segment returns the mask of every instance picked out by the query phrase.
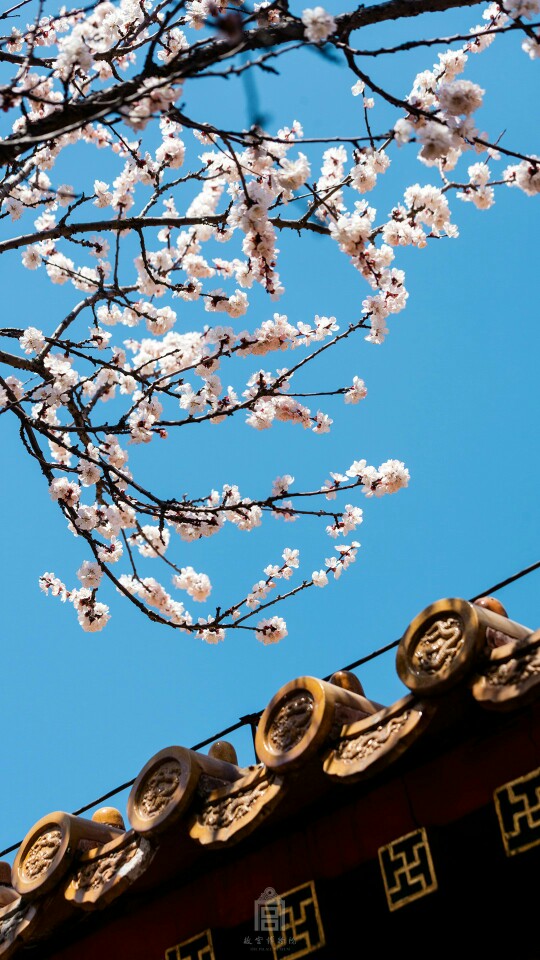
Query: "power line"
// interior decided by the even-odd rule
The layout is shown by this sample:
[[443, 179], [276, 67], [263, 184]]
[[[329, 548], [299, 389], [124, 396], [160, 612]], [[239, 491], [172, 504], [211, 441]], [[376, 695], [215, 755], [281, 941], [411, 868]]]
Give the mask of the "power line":
[[[263, 712], [263, 710], [243, 716], [235, 723], [191, 747], [192, 750], [198, 750], [247, 725], [251, 727], [253, 735], [256, 724]], [[472, 603], [482, 597], [490, 595], [500, 590], [535, 571], [540, 568], [540, 560], [539, 560], [502, 581], [488, 588], [468, 600]], [[118, 786], [93, 801], [74, 811], [73, 815], [78, 816], [118, 794], [135, 783], [136, 777]], [[351, 663], [340, 669], [350, 671], [396, 648], [399, 644], [401, 637]], [[21, 839], [0, 852], [0, 858], [18, 849], [22, 842]], [[329, 680], [333, 674], [329, 674], [324, 680]]]
[[489, 595], [505, 587], [540, 568], [540, 560], [539, 562], [534, 563], [515, 574], [489, 588], [488, 590], [473, 597], [470, 602], [473, 602], [481, 597]]
[[[472, 603], [480, 598], [492, 594], [540, 568], [540, 560], [515, 574], [481, 592], [468, 600]], [[400, 638], [392, 642], [355, 661], [342, 669], [347, 670], [352, 670], [399, 646]]]
[[[398, 646], [401, 638], [397, 640], [393, 641], [388, 644], [357, 660], [340, 669], [347, 671], [350, 671], [390, 651]], [[333, 673], [322, 679], [329, 680]]]

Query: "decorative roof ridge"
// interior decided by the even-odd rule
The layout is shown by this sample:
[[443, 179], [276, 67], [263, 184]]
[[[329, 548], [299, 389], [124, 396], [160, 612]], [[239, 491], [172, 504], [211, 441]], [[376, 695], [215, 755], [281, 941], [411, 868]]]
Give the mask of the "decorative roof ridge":
[[27, 944], [48, 938], [54, 930], [90, 910], [107, 906], [139, 881], [150, 882], [170, 845], [180, 844], [186, 855], [176, 869], [189, 870], [189, 864], [209, 856], [208, 849], [227, 848], [305, 804], [308, 788], [310, 800], [331, 795], [343, 783], [365, 782], [388, 769], [420, 742], [432, 746], [442, 728], [457, 729], [458, 706], [465, 705], [466, 713], [487, 710], [517, 710], [540, 696], [540, 633], [509, 620], [499, 602], [488, 598], [474, 604], [454, 597], [431, 604], [412, 621], [398, 645], [396, 670], [410, 692], [388, 707], [367, 699], [356, 675], [342, 671], [333, 675], [330, 682], [307, 676], [288, 682], [274, 695], [259, 720], [255, 746], [260, 763], [240, 768], [233, 747], [225, 742], [212, 746], [209, 756], [180, 746], [165, 747], [147, 762], [134, 782], [127, 805], [131, 829], [120, 830], [121, 815], [112, 808], [96, 812], [91, 820], [59, 812], [43, 817], [29, 831], [19, 849], [12, 870], [12, 902], [0, 907], [0, 959], [5, 960]]

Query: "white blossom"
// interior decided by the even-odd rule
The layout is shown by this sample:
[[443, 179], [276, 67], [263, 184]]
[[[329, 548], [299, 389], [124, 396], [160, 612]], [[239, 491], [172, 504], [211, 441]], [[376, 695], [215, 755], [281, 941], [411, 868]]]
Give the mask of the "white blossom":
[[26, 354], [39, 353], [45, 348], [45, 339], [41, 330], [34, 327], [29, 327], [25, 329], [23, 336], [19, 340], [20, 345]]
[[367, 389], [363, 380], [356, 376], [353, 379], [353, 384], [345, 393], [345, 398], [344, 396], [345, 403], [356, 404], [367, 396]]
[[507, 183], [511, 186], [516, 186], [529, 196], [533, 196], [540, 193], [540, 158], [533, 155], [531, 162], [523, 160], [519, 164], [507, 167], [503, 175]]
[[275, 616], [268, 619], [264, 619], [258, 622], [256, 630], [256, 638], [265, 645], [276, 643], [286, 637], [288, 633], [286, 623], [280, 616]]
[[325, 587], [328, 583], [328, 577], [324, 569], [319, 571], [314, 571], [312, 574], [312, 580], [314, 585], [320, 588]]
[[56, 577], [54, 573], [44, 573], [39, 579], [39, 585], [41, 590], [47, 594], [50, 592], [52, 596], [58, 596], [64, 603], [68, 596], [67, 589], [60, 579]]
[[306, 38], [311, 42], [315, 43], [324, 42], [336, 29], [336, 22], [332, 16], [324, 10], [321, 6], [316, 6], [318, 7], [305, 9], [302, 14], [302, 22], [304, 25]]
[[23, 251], [22, 260], [23, 264], [27, 269], [34, 270], [38, 268], [41, 264], [42, 260], [41, 254], [36, 246], [30, 245]]
[[53, 479], [49, 488], [51, 498], [56, 501], [61, 501], [70, 506], [75, 506], [80, 498], [81, 491], [79, 486], [75, 483], [68, 480], [66, 476]]
[[103, 572], [98, 563], [86, 560], [76, 573], [83, 586], [92, 590], [97, 588], [102, 580]]
[[203, 573], [198, 573], [190, 566], [182, 568], [179, 574], [173, 577], [173, 583], [177, 588], [186, 590], [191, 597], [198, 602], [202, 602], [206, 600], [210, 594], [211, 590], [211, 583], [209, 577]]
[[452, 116], [469, 115], [476, 110], [482, 105], [482, 101], [485, 91], [471, 81], [465, 80], [455, 80], [441, 85], [437, 92], [438, 99], [442, 109]]

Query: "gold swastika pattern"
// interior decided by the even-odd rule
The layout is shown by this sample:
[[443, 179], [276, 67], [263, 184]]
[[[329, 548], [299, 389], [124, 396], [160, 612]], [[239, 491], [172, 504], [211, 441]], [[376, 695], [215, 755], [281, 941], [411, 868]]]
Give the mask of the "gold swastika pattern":
[[211, 932], [209, 929], [198, 934], [192, 938], [167, 949], [165, 955], [165, 960], [215, 960]]
[[494, 799], [506, 855], [510, 857], [540, 844], [540, 769], [537, 769], [524, 776], [505, 784], [494, 791]]
[[[273, 934], [271, 941], [274, 960], [293, 960], [313, 953], [325, 945], [325, 940], [314, 882], [310, 882], [280, 895], [275, 900], [281, 900], [282, 910], [282, 922], [280, 931]], [[272, 909], [272, 899], [262, 909]]]
[[437, 890], [438, 885], [425, 828], [421, 828], [392, 842], [378, 850], [379, 861], [389, 909], [393, 911], [415, 900], [425, 896]]

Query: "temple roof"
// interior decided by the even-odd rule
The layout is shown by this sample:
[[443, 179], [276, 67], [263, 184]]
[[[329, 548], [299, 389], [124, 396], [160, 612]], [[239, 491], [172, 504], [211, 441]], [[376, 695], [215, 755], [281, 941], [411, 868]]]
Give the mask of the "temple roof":
[[[293, 679], [277, 692], [260, 717], [255, 742], [258, 763], [240, 767], [231, 744], [215, 743], [207, 755], [176, 745], [162, 749], [146, 763], [136, 779], [128, 799], [128, 830], [115, 808], [102, 808], [90, 820], [59, 811], [46, 815], [31, 828], [19, 848], [12, 869], [0, 864], [0, 958], [5, 959], [41, 945], [39, 956], [57, 956], [55, 944], [82, 943], [94, 923], [99, 930], [171, 888], [194, 891], [210, 876], [234, 877], [235, 866], [264, 849], [266, 857], [291, 824], [345, 822], [353, 808], [369, 818], [369, 832], [356, 847], [342, 850], [329, 868], [321, 839], [320, 872], [328, 876], [353, 863], [379, 856], [389, 910], [396, 909], [383, 867], [390, 840], [412, 836], [416, 824], [435, 820], [429, 806], [437, 805], [437, 823], [448, 822], [492, 801], [503, 824], [498, 791], [506, 780], [527, 774], [537, 753], [530, 748], [502, 750], [502, 743], [516, 743], [516, 718], [540, 714], [540, 629], [535, 632], [509, 619], [499, 602], [488, 598], [475, 604], [459, 599], [442, 599], [422, 611], [409, 626], [397, 648], [397, 672], [410, 693], [388, 707], [367, 698], [356, 675], [340, 670], [329, 682], [308, 676]], [[458, 759], [468, 787], [447, 798], [435, 793]], [[398, 803], [403, 775], [409, 774], [407, 803], [417, 805], [410, 835]], [[501, 827], [506, 856], [514, 854], [512, 834]], [[194, 933], [203, 925], [198, 905], [192, 908]], [[483, 747], [471, 752], [472, 742]]]

